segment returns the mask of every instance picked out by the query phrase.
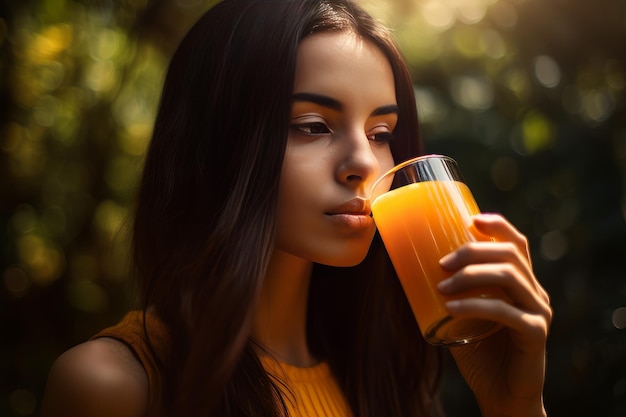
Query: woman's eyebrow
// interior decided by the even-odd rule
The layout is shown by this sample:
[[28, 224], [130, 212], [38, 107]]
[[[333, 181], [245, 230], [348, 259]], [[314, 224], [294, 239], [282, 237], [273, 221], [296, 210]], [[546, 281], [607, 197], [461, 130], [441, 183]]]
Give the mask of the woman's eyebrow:
[[388, 105], [382, 106], [374, 110], [371, 114], [371, 116], [377, 116], [391, 114], [398, 114], [399, 112], [399, 106], [395, 104], [392, 104]]
[[[337, 100], [331, 97], [314, 93], [300, 92], [302, 93], [296, 93], [292, 96], [294, 101], [302, 101], [311, 102], [318, 105], [329, 108], [333, 110], [340, 111], [343, 109], [343, 105]], [[395, 104], [389, 104], [375, 109], [371, 114], [371, 116], [377, 116], [391, 114], [399, 114], [399, 107]]]
[[307, 93], [303, 92], [301, 93], [296, 93], [292, 96], [294, 101], [305, 101], [309, 102], [338, 111], [341, 111], [343, 107], [341, 103], [337, 100], [333, 98], [323, 95], [312, 93]]

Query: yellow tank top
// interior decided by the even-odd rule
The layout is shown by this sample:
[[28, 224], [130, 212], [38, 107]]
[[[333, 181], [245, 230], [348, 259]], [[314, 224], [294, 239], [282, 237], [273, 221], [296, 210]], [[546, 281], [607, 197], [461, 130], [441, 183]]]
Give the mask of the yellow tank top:
[[[278, 362], [268, 356], [260, 356], [261, 361], [266, 371], [281, 382], [278, 385], [282, 392], [290, 417], [352, 417], [352, 413], [344, 396], [332, 374], [327, 363], [323, 361], [314, 367], [301, 368]], [[158, 404], [160, 399], [161, 377], [157, 369], [155, 354], [160, 356], [164, 354], [168, 341], [167, 331], [159, 319], [150, 313], [145, 315], [145, 328], [151, 336], [152, 345], [155, 351], [149, 348], [144, 330], [144, 314], [139, 311], [133, 311], [128, 313], [119, 323], [98, 333], [92, 338], [109, 337], [122, 341], [134, 352], [146, 371], [149, 382], [149, 404]]]
[[290, 417], [348, 417], [353, 416], [345, 397], [339, 387], [326, 362], [322, 362], [312, 367], [301, 368], [279, 362], [268, 356], [261, 356], [261, 361], [266, 371], [283, 383], [278, 385], [282, 392]]

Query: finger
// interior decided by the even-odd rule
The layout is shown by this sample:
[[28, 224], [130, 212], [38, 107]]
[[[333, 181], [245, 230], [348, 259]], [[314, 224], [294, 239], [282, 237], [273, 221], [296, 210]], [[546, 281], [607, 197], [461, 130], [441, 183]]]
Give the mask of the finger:
[[531, 261], [528, 240], [525, 235], [521, 233], [518, 229], [502, 216], [498, 214], [490, 214], [485, 213], [474, 216], [472, 219], [472, 224], [478, 232], [489, 236], [499, 242], [511, 242], [515, 244], [528, 260], [529, 262]]
[[461, 246], [457, 249], [449, 254], [440, 259], [440, 263], [443, 268], [449, 270], [454, 270], [470, 264], [482, 263], [505, 262], [513, 263], [522, 267], [526, 271], [532, 274], [532, 269], [528, 260], [524, 254], [520, 252], [519, 247], [514, 243], [509, 241], [491, 242], [479, 241], [477, 242], [470, 242]]
[[531, 350], [544, 345], [547, 339], [549, 325], [551, 318], [551, 310], [545, 310], [538, 314], [532, 314], [521, 310], [499, 299], [468, 298], [466, 299], [447, 301], [446, 307], [450, 314], [455, 317], [475, 318], [489, 320], [501, 324], [511, 330], [511, 334], [515, 341], [519, 348]]
[[527, 258], [519, 250], [517, 245], [511, 242], [471, 242], [443, 257], [440, 261], [441, 266], [445, 269], [451, 271], [455, 271], [470, 265], [477, 264], [505, 264], [509, 263], [516, 266], [537, 291], [540, 286], [536, 280], [531, 266]]
[[473, 264], [460, 269], [450, 277], [440, 282], [437, 286], [441, 293], [448, 296], [459, 295], [470, 292], [474, 294], [479, 290], [493, 297], [498, 297], [527, 311], [540, 313], [545, 310], [547, 302], [541, 293], [536, 291], [535, 286], [513, 265], [509, 263], [495, 264]]
[[440, 261], [441, 266], [445, 269], [452, 271], [457, 270], [467, 265], [479, 263], [504, 263], [509, 262], [518, 266], [528, 280], [533, 286], [536, 292], [540, 294], [544, 301], [549, 303], [549, 295], [541, 285], [535, 276], [532, 267], [529, 256], [521, 252], [523, 246], [518, 243], [508, 241], [488, 242], [472, 242], [464, 245], [455, 251], [443, 257]]

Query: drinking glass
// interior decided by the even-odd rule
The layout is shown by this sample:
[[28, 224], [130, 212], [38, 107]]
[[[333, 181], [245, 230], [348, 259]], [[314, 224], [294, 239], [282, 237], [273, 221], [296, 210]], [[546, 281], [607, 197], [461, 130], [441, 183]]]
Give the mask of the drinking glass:
[[431, 344], [449, 346], [471, 343], [481, 340], [496, 332], [501, 326], [492, 321], [454, 317], [447, 313], [444, 302], [464, 297], [492, 297], [498, 295], [496, 290], [472, 290], [456, 296], [444, 296], [437, 290], [437, 284], [450, 276], [451, 272], [443, 269], [438, 261], [467, 242], [490, 239], [471, 230], [472, 216], [479, 213], [479, 209], [471, 192], [462, 177], [456, 161], [449, 157], [440, 155], [426, 155], [401, 163], [386, 173], [374, 183], [372, 190], [372, 211], [375, 222], [424, 338]]

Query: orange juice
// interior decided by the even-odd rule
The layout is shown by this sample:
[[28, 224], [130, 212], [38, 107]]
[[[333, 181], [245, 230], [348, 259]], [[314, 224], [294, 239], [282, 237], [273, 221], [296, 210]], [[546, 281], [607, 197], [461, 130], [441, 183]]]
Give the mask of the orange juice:
[[[478, 207], [468, 187], [460, 181], [445, 180], [412, 183], [386, 193], [375, 199], [372, 204], [374, 219], [420, 328], [426, 339], [435, 344], [446, 344], [446, 341], [454, 340], [451, 344], [461, 343], [469, 341], [479, 333], [493, 333], [497, 328], [494, 323], [482, 320], [460, 320], [449, 317], [444, 305], [445, 301], [452, 298], [441, 295], [435, 286], [451, 273], [444, 270], [439, 264], [439, 259], [466, 243], [477, 239], [470, 233], [471, 216], [479, 213]], [[481, 293], [472, 296], [486, 296]]]

